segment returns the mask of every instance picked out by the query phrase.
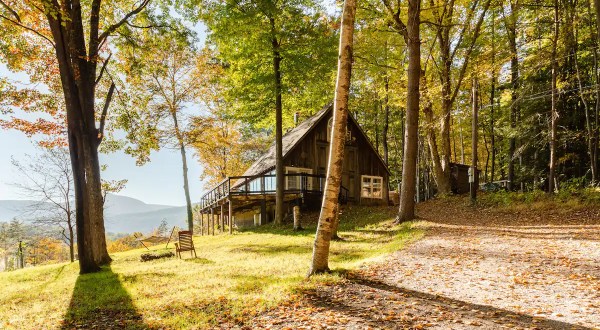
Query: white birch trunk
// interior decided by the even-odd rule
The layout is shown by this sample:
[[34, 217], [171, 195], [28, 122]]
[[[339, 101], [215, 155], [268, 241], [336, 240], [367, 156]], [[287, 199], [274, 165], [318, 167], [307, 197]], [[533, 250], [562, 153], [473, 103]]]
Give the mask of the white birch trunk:
[[338, 70], [335, 94], [333, 116], [333, 125], [331, 133], [329, 159], [323, 199], [313, 250], [312, 264], [308, 276], [329, 271], [328, 262], [330, 243], [333, 232], [341, 183], [347, 121], [349, 92], [352, 64], [352, 57], [353, 37], [356, 8], [356, 0], [345, 0], [344, 4], [341, 27], [338, 63]]

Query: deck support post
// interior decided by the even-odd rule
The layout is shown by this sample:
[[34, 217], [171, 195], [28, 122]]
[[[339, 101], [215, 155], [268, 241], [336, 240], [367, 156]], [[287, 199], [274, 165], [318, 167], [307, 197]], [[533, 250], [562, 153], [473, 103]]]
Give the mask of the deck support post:
[[[207, 231], [208, 235], [211, 235], [211, 227], [214, 222], [214, 208], [211, 207], [210, 210], [210, 214], [207, 225]], [[214, 229], [213, 227], [213, 233], [212, 233], [214, 236]]]
[[233, 210], [232, 199], [230, 198], [228, 202], [228, 214], [229, 230], [229, 234], [232, 234], [233, 232]]
[[204, 214], [202, 211], [200, 214], [200, 235], [203, 236], [204, 232], [203, 225], [204, 227]]
[[293, 220], [294, 222], [293, 227], [294, 231], [299, 231], [303, 229], [301, 225], [301, 216], [300, 207], [299, 205], [295, 205], [293, 208]]
[[225, 232], [224, 225], [224, 217], [225, 219], [224, 210], [224, 203], [222, 203], [220, 207], [220, 233], [224, 233]]
[[263, 225], [267, 223], [267, 215], [266, 200], [262, 199], [260, 207], [261, 207], [260, 212], [260, 224], [258, 225]]

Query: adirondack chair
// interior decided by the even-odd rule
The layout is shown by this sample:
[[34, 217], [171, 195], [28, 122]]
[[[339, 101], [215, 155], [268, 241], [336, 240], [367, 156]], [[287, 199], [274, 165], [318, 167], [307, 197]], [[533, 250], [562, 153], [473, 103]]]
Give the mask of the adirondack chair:
[[176, 253], [179, 258], [181, 258], [181, 252], [189, 251], [191, 252], [191, 256], [196, 257], [196, 253], [192, 237], [192, 233], [189, 231], [179, 231], [178, 236], [179, 236], [179, 240], [175, 244], [176, 249]]

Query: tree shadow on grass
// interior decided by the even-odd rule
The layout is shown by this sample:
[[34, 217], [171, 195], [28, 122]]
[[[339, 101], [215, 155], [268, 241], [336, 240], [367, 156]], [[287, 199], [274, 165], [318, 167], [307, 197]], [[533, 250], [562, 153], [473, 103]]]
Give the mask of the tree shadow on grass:
[[100, 329], [149, 329], [150, 327], [144, 323], [142, 317], [136, 310], [130, 295], [122, 285], [118, 275], [113, 272], [110, 267], [105, 267], [100, 272], [82, 275], [78, 277], [74, 287], [71, 300], [67, 311], [64, 316], [61, 329], [78, 329], [82, 328], [87, 329], [95, 328]]

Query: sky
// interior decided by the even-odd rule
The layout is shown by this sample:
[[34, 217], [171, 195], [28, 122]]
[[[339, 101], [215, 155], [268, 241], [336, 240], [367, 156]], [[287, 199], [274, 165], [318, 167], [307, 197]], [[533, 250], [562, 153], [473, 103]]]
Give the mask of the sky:
[[[118, 194], [135, 198], [151, 204], [160, 204], [180, 206], [185, 204], [180, 153], [176, 150], [164, 149], [151, 155], [151, 161], [142, 167], [136, 166], [135, 161], [132, 157], [122, 152], [100, 155], [100, 164], [107, 164], [108, 168], [102, 173], [103, 179], [112, 180], [128, 179], [127, 186]], [[20, 180], [16, 171], [11, 163], [11, 157], [25, 161], [25, 154], [34, 155], [39, 152], [33, 142], [23, 133], [13, 130], [0, 130], [0, 200], [13, 199], [27, 199], [27, 196], [22, 195], [17, 188], [12, 185]], [[193, 155], [193, 150], [188, 150], [188, 159], [190, 191], [193, 203], [199, 201], [203, 188], [199, 177], [202, 171], [202, 167]]]
[[[109, 154], [100, 154], [100, 165], [107, 164], [108, 168], [101, 174], [102, 178], [108, 180], [115, 180], [128, 179], [127, 186], [118, 194], [135, 198], [150, 204], [160, 204], [178, 206], [182, 206], [186, 203], [183, 188], [181, 157], [179, 150], [164, 149], [151, 153], [150, 162], [140, 167], [135, 165], [135, 159], [121, 151]], [[0, 200], [15, 200], [29, 199], [13, 185], [19, 181], [18, 175], [11, 162], [11, 157], [24, 162], [26, 154], [33, 155], [40, 153], [32, 140], [19, 131], [0, 129]], [[194, 154], [193, 149], [189, 148], [187, 152], [189, 185], [192, 202], [198, 202], [203, 192], [203, 185], [199, 178], [202, 172], [202, 168]], [[8, 71], [5, 65], [0, 62], [0, 76], [10, 80], [25, 83], [29, 81], [24, 73], [15, 73]], [[201, 23], [191, 28], [198, 33], [199, 47], [204, 43], [206, 36], [205, 28]]]

